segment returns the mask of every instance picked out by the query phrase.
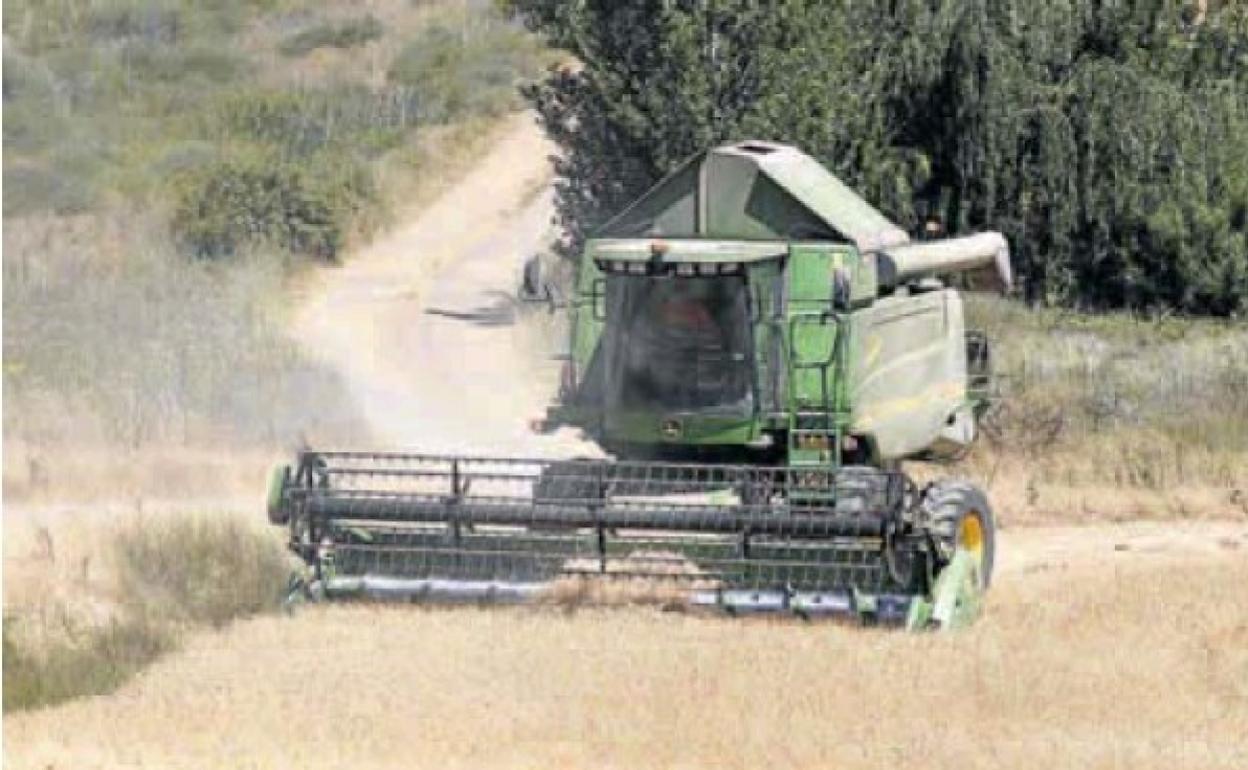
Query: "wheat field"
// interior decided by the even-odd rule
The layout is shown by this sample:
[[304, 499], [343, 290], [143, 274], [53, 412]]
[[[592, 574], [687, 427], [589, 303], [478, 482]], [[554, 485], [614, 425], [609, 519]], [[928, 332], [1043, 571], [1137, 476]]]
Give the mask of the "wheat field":
[[1248, 760], [1248, 529], [1227, 524], [1205, 540], [1200, 551], [1174, 552], [1176, 539], [1160, 532], [1079, 549], [1025, 530], [1006, 540], [1008, 553], [982, 622], [962, 634], [938, 636], [785, 621], [744, 621], [647, 609], [439, 609], [355, 605], [306, 608], [292, 617], [270, 616], [194, 637], [186, 649], [158, 663], [114, 695], [5, 717], [5, 765], [14, 768], [181, 767], [329, 768], [780, 767], [1243, 768]]

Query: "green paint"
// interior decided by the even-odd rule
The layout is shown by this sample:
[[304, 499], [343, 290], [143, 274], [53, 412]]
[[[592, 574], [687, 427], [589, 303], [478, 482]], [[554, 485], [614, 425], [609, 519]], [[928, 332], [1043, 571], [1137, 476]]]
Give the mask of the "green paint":
[[[796, 469], [777, 489], [767, 474], [742, 474], [736, 468], [695, 489], [724, 510], [698, 510], [698, 515], [725, 517], [706, 523], [667, 517], [664, 500], [645, 500], [659, 515], [635, 526], [662, 530], [662, 538], [642, 542], [614, 524], [589, 527], [614, 505], [632, 506], [628, 482], [610, 488], [601, 475], [588, 479], [596, 491], [563, 497], [538, 488], [564, 471], [545, 466], [533, 482], [534, 496], [507, 500], [507, 505], [554, 509], [570, 527], [537, 530], [474, 528], [475, 509], [456, 496], [444, 502], [464, 516], [450, 544], [445, 530], [415, 528], [376, 539], [369, 548], [350, 548], [370, 539], [367, 523], [348, 527], [349, 510], [331, 534], [332, 547], [311, 558], [320, 581], [372, 574], [424, 577], [476, 575], [534, 582], [559, 574], [562, 560], [619, 558], [650, 547], [684, 556], [726, 586], [751, 586], [770, 591], [850, 591], [853, 609], [866, 621], [879, 616], [884, 595], [922, 590], [882, 548], [912, 556], [929, 573], [939, 567], [927, 551], [926, 519], [862, 508], [896, 502], [842, 462], [878, 467], [911, 458], [948, 456], [969, 444], [971, 423], [959, 420], [970, 403], [961, 298], [934, 279], [938, 273], [1000, 264], [999, 237], [915, 244], [821, 168], [792, 148], [736, 145], [704, 153], [625, 212], [583, 250], [571, 310], [571, 386], [547, 421], [578, 426], [620, 460], [670, 459], [678, 463], [778, 464]], [[911, 628], [962, 628], [981, 611], [980, 579], [973, 556], [960, 552], [936, 574], [930, 595], [913, 596], [906, 621]], [[852, 522], [835, 531], [769, 530], [761, 518], [878, 515], [889, 517]], [[425, 501], [413, 508], [413, 522], [431, 515]], [[731, 530], [708, 536], [709, 523], [731, 523]], [[389, 556], [419, 552], [417, 564]], [[469, 557], [489, 554], [480, 570]]]
[[982, 604], [982, 590], [978, 564], [974, 555], [964, 550], [958, 550], [949, 564], [940, 572], [932, 591], [930, 621], [942, 630], [954, 630], [968, 626], [979, 616]]
[[[991, 267], [1000, 256], [999, 237], [907, 244], [908, 238], [807, 156], [783, 145], [747, 143], [722, 147], [696, 157], [601, 230], [582, 255], [572, 318], [571, 351], [580, 396], [552, 410], [551, 421], [575, 424], [606, 445], [680, 447], [744, 447], [768, 440], [783, 447], [787, 462], [802, 465], [836, 466], [846, 437], [871, 450], [870, 461], [880, 463], [930, 455], [938, 458], [958, 454], [974, 434], [950, 429], [950, 420], [969, 411], [979, 414], [983, 392], [968, 390], [962, 303], [955, 291], [913, 283], [941, 272]], [[703, 274], [707, 265], [727, 265], [743, 274], [750, 300], [750, 329], [754, 402], [751, 414], [724, 415], [683, 413], [657, 408], [647, 414], [624, 414], [602, 394], [619, 381], [603, 342], [607, 323], [609, 286], [634, 279], [633, 269], [676, 282]], [[680, 421], [678, 434], [660, 428], [668, 420]], [[782, 240], [785, 233], [803, 233], [802, 240]]]
[[271, 522], [278, 523], [284, 520], [282, 516], [285, 488], [290, 475], [290, 465], [281, 464], [271, 469], [266, 498], [266, 509]]

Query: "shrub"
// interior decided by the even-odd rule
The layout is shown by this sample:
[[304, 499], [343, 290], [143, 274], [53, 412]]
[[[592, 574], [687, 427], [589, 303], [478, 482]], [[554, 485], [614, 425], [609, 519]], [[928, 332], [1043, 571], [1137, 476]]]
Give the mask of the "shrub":
[[242, 140], [269, 144], [279, 149], [282, 154], [307, 154], [321, 147], [328, 141], [330, 122], [322, 109], [325, 105], [314, 102], [314, 94], [302, 91], [248, 91], [227, 93], [217, 104], [212, 120], [223, 141]]
[[385, 30], [381, 22], [370, 14], [363, 17], [350, 19], [339, 22], [326, 22], [295, 33], [282, 42], [278, 48], [279, 52], [286, 56], [296, 57], [303, 56], [318, 48], [327, 47], [346, 49], [363, 45], [382, 37]]
[[[3, 51], [3, 100], [4, 104], [3, 137], [6, 158], [11, 158], [16, 153], [35, 153], [46, 149], [66, 134], [68, 128], [64, 101], [60, 98], [57, 78], [44, 63], [13, 51], [7, 45]], [[6, 159], [5, 168], [11, 164]]]
[[151, 164], [151, 171], [162, 178], [174, 177], [212, 162], [219, 157], [218, 148], [212, 143], [199, 140], [187, 140], [170, 143]]
[[154, 43], [172, 44], [178, 42], [186, 28], [186, 21], [183, 9], [176, 2], [141, 2], [137, 0], [108, 0], [93, 3], [86, 17], [87, 30], [90, 37], [103, 41], [122, 39], [139, 39]]
[[105, 622], [77, 618], [60, 599], [50, 606], [53, 612], [3, 618], [3, 711], [42, 707], [80, 696], [110, 693], [153, 660], [178, 647], [182, 625], [191, 624], [219, 627], [236, 619], [279, 609], [290, 570], [282, 544], [269, 533], [235, 516], [181, 514], [131, 519], [112, 532], [108, 544], [123, 602]]
[[198, 515], [163, 517], [137, 517], [117, 530], [112, 547], [122, 593], [149, 611], [195, 623], [219, 626], [235, 619], [279, 608], [291, 569], [280, 541], [270, 533], [232, 516]]
[[5, 617], [3, 625], [3, 707], [4, 712], [53, 705], [75, 697], [106, 694], [113, 691], [144, 666], [174, 647], [175, 639], [170, 628], [157, 622], [145, 614], [135, 614], [122, 619], [114, 619], [99, 627], [68, 627], [68, 637], [44, 641], [36, 647], [32, 643], [19, 640], [17, 632], [22, 622], [15, 617]]
[[343, 244], [347, 228], [361, 208], [376, 196], [369, 169], [349, 160], [322, 160], [319, 164], [233, 159], [212, 162], [184, 173], [176, 185], [177, 192], [172, 227], [175, 236], [194, 256], [210, 259], [231, 256], [249, 247], [269, 245], [291, 253], [335, 260]]
[[208, 83], [227, 84], [237, 80], [250, 68], [248, 61], [236, 52], [208, 45], [176, 45], [156, 44], [144, 41], [132, 41], [121, 49], [121, 63], [132, 78], [153, 83], [179, 84], [188, 81], [199, 81]]

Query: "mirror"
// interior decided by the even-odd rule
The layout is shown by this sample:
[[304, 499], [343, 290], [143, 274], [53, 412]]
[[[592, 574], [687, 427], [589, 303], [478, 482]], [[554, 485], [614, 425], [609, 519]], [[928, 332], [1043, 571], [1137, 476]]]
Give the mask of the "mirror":
[[851, 309], [852, 286], [850, 272], [844, 267], [838, 267], [833, 270], [832, 279], [832, 303], [834, 311], [843, 312]]
[[540, 254], [533, 254], [524, 264], [522, 271], [520, 291], [520, 299], [528, 301], [543, 299], [544, 295], [543, 267]]

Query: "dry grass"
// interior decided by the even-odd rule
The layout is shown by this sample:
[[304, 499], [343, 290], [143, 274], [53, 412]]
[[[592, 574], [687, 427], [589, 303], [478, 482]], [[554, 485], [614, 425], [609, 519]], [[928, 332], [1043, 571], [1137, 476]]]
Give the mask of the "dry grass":
[[284, 277], [281, 267], [256, 258], [225, 267], [186, 262], [167, 248], [155, 223], [134, 214], [75, 218], [29, 218], [4, 222], [4, 300], [4, 489], [7, 500], [54, 500], [132, 501], [138, 498], [232, 495], [247, 484], [259, 494], [262, 470], [274, 451], [286, 449], [305, 438], [331, 441], [366, 435], [337, 373], [312, 362], [282, 328]]
[[267, 527], [263, 520], [231, 515], [185, 514], [174, 516], [136, 516], [124, 522], [112, 535], [111, 542], [120, 595], [167, 620], [219, 627], [235, 619], [275, 609], [280, 603], [293, 566], [283, 547], [282, 531]]
[[156, 658], [174, 647], [175, 640], [168, 626], [147, 615], [132, 614], [122, 618], [113, 618], [99, 625], [82, 625], [66, 620], [56, 630], [56, 636], [50, 628], [39, 631], [37, 644], [27, 632], [26, 621], [13, 617], [6, 617], [3, 632], [3, 708], [5, 712], [49, 706], [77, 697], [110, 693]]
[[[235, 498], [260, 489], [270, 459], [303, 443], [368, 445], [370, 437], [340, 373], [309, 361], [318, 341], [289, 339], [286, 309], [309, 272], [269, 252], [210, 266], [184, 260], [167, 233], [168, 183], [176, 171], [209, 162], [240, 135], [220, 129], [216, 106], [223, 100], [308, 91], [334, 102], [356, 86], [381, 92], [394, 57], [434, 23], [512, 41], [527, 67], [543, 55], [530, 37], [499, 19], [488, 2], [377, 0], [346, 3], [198, 4], [169, 0], [150, 6], [125, 0], [94, 0], [67, 10], [21, 1], [6, 18], [6, 105], [17, 119], [6, 121], [6, 171], [33, 163], [54, 176], [58, 188], [98, 193], [88, 203], [55, 211], [86, 211], [74, 216], [45, 215], [39, 200], [5, 211], [4, 305], [5, 489], [7, 499], [38, 502], [167, 500], [186, 497]], [[352, 134], [336, 123], [337, 141], [368, 158], [379, 196], [348, 232], [348, 245], [356, 248], [387, 211], [398, 215], [429, 201], [468, 169], [508, 121], [498, 118], [514, 96], [501, 93], [490, 109], [458, 113], [448, 125], [405, 119], [401, 136], [373, 136], [394, 128], [385, 120]], [[382, 21], [383, 35], [352, 49], [319, 48], [302, 57], [281, 56], [277, 48], [293, 34], [368, 16]], [[188, 74], [201, 48], [239, 64], [201, 82]], [[124, 78], [112, 77], [117, 51], [141, 44], [160, 56], [125, 61]], [[70, 148], [93, 159], [90, 165], [73, 165]]]
[[[4, 392], [10, 408], [5, 411], [3, 481], [7, 499], [31, 502], [144, 502], [186, 499], [244, 501], [263, 493], [266, 469], [301, 443], [368, 445], [371, 436], [339, 373], [314, 361], [300, 345], [317, 348], [315, 340], [292, 340], [284, 329], [288, 309], [320, 275], [307, 270], [288, 274], [277, 264], [254, 258], [223, 267], [186, 262], [170, 251], [152, 221], [125, 214], [101, 216], [23, 218], [5, 223]], [[392, 212], [405, 216], [428, 204], [466, 174], [485, 151], [515, 124], [513, 119], [477, 119], [422, 131], [395, 163], [378, 171]]]
[[59, 512], [42, 522], [9, 510], [5, 524], [4, 710], [45, 706], [78, 696], [110, 692], [159, 656], [177, 647], [185, 631], [201, 626], [219, 627], [237, 618], [277, 609], [291, 568], [277, 533], [255, 521], [231, 515], [184, 513], [106, 515]]
[[951, 472], [972, 476], [988, 488], [1003, 518], [1010, 523], [1117, 521], [1133, 519], [1248, 518], [1248, 327], [1241, 322], [1173, 318], [1147, 319], [1121, 314], [1090, 315], [1058, 310], [1030, 310], [1018, 303], [972, 297], [968, 323], [989, 332], [1003, 383], [1003, 401], [987, 420], [984, 439], [969, 459]]
[[289, 461], [290, 453], [274, 449], [239, 447], [223, 452], [220, 444], [157, 444], [134, 450], [100, 444], [77, 446], [55, 443], [31, 444], [5, 437], [3, 492], [9, 501], [34, 506], [118, 506], [127, 509], [161, 508], [192, 501], [201, 507], [206, 504], [234, 508], [261, 503], [269, 470], [276, 462]]
[[1248, 756], [1248, 561], [1231, 547], [1190, 563], [1115, 550], [1069, 566], [1057, 561], [1001, 576], [984, 620], [968, 632], [950, 636], [911, 636], [822, 625], [734, 621], [647, 610], [534, 611], [418, 610], [361, 606], [314, 608], [289, 619], [259, 619], [202, 637], [109, 699], [79, 702], [45, 713], [6, 718], [7, 767], [177, 766], [182, 767], [725, 767], [876, 767], [920, 764], [934, 768], [1240, 768]]

